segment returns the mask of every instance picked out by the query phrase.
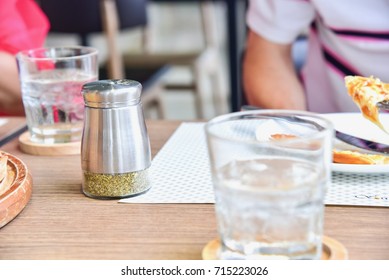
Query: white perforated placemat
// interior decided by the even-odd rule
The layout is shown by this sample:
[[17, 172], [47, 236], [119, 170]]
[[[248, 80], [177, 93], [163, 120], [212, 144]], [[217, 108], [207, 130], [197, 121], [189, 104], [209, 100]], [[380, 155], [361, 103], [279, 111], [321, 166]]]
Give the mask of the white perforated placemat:
[[[155, 157], [150, 168], [153, 185], [150, 191], [142, 195], [130, 198], [120, 200], [119, 202], [131, 203], [214, 203], [214, 196], [212, 187], [209, 163], [205, 138], [204, 123], [182, 123]], [[366, 174], [334, 173], [332, 179], [332, 184], [328, 190], [325, 202], [328, 205], [383, 206], [389, 206], [389, 174]]]
[[120, 200], [119, 202], [141, 203], [214, 203], [214, 198], [211, 180], [210, 169], [208, 159], [204, 128], [204, 123], [182, 123], [155, 157], [150, 168], [150, 172], [152, 181], [152, 188], [146, 193], [142, 195], [130, 198]]
[[325, 205], [343, 205], [366, 206], [389, 206], [389, 174], [363, 174], [341, 173], [333, 173], [332, 179], [332, 183], [327, 193], [325, 201]]

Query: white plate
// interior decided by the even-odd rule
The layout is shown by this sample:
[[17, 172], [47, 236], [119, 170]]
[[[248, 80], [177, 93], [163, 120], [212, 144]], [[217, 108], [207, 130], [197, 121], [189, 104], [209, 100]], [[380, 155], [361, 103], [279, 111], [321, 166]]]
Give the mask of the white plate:
[[389, 165], [372, 165], [352, 164], [341, 164], [333, 163], [332, 166], [332, 171], [337, 172], [345, 173], [366, 174], [379, 174], [388, 173], [389, 175]]
[[[336, 130], [369, 140], [380, 142], [385, 144], [389, 144], [389, 135], [383, 131], [371, 122], [363, 117], [360, 113], [337, 113], [333, 114], [323, 114], [323, 116], [332, 121]], [[389, 165], [372, 165], [350, 164], [334, 164], [332, 166], [332, 170], [336, 172], [355, 173], [389, 173]], [[337, 140], [334, 144], [334, 148], [352, 150], [366, 152], [353, 146], [341, 142]], [[381, 114], [380, 119], [384, 126], [389, 129], [389, 114]]]

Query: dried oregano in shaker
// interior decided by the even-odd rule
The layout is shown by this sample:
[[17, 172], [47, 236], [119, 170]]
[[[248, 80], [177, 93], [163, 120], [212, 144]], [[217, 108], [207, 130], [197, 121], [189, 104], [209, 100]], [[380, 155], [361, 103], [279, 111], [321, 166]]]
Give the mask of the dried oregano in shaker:
[[148, 169], [151, 164], [150, 146], [140, 97], [142, 88], [141, 83], [131, 80], [101, 80], [83, 85], [82, 92], [85, 104], [85, 113], [81, 153], [83, 176], [82, 189], [85, 195], [95, 198], [107, 199], [128, 197], [143, 193], [149, 189], [151, 185], [149, 178]]

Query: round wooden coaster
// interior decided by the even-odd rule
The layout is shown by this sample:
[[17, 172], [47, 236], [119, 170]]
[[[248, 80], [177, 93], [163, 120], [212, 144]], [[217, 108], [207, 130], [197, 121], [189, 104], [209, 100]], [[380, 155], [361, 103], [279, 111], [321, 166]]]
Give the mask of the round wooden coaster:
[[[336, 240], [326, 236], [322, 237], [323, 246], [323, 250], [321, 260], [343, 260], [348, 259], [348, 253], [346, 248], [341, 243]], [[205, 260], [218, 260], [218, 252], [220, 248], [220, 243], [218, 239], [214, 239], [207, 243], [202, 252], [202, 258]]]
[[70, 155], [75, 155], [80, 154], [81, 146], [81, 142], [58, 143], [56, 144], [44, 144], [36, 143], [31, 141], [29, 132], [26, 132], [19, 136], [19, 146], [22, 151], [28, 154], [42, 156]]
[[0, 152], [5, 155], [8, 156], [6, 181], [7, 187], [5, 192], [0, 195], [0, 229], [12, 220], [22, 211], [29, 201], [31, 197], [32, 191], [32, 178], [28, 170], [26, 165], [19, 159], [10, 154], [4, 152]]

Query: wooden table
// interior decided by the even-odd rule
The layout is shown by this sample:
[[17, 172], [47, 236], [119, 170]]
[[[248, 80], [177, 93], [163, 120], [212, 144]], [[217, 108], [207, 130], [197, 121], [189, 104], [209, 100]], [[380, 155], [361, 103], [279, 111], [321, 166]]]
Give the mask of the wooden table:
[[[0, 230], [0, 259], [188, 259], [200, 259], [202, 250], [206, 243], [217, 235], [213, 204], [121, 204], [114, 200], [96, 200], [85, 197], [81, 192], [81, 171], [80, 156], [42, 157], [33, 156], [21, 153], [18, 148], [17, 138], [0, 148], [18, 157], [25, 162], [30, 169], [33, 177], [33, 194], [29, 203], [20, 215]], [[325, 209], [325, 234], [343, 243], [348, 249], [350, 259], [389, 259], [389, 208], [367, 207], [346, 207], [332, 206]], [[147, 124], [150, 137], [153, 156], [157, 153], [178, 126], [179, 121], [149, 121]]]

